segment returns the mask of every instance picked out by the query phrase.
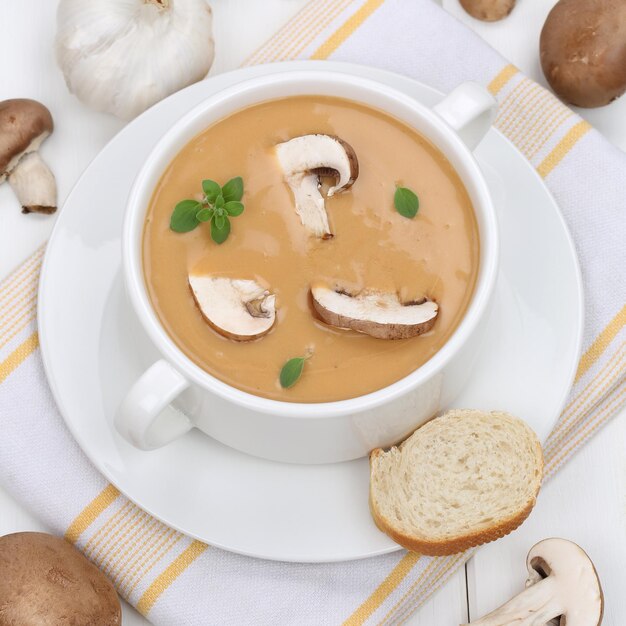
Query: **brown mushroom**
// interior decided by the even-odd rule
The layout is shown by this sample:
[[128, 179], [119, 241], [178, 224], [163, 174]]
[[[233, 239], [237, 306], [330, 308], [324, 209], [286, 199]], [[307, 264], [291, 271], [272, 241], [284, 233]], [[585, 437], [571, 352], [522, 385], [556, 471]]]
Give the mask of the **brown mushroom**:
[[43, 533], [22, 532], [3, 536], [0, 541], [0, 624], [8, 626], [39, 626], [46, 624], [81, 626], [121, 626], [121, 606], [117, 595], [110, 581], [88, 560], [64, 539]]
[[49, 110], [39, 102], [26, 99], [14, 99], [0, 102], [0, 184], [7, 178], [21, 204], [23, 212], [53, 213], [57, 207], [57, 198], [56, 183], [53, 175], [38, 153], [40, 145], [53, 132], [53, 122]]
[[319, 134], [312, 134], [297, 137], [276, 146], [277, 156], [286, 181], [293, 193], [297, 212], [304, 226], [314, 235], [323, 239], [331, 238], [333, 234], [329, 226], [324, 199], [320, 191], [320, 177], [327, 176], [335, 178], [335, 185], [328, 189], [327, 196], [331, 197], [338, 192], [348, 189], [358, 177], [359, 169], [356, 153], [348, 143], [335, 136]]
[[383, 293], [375, 291], [364, 291], [354, 295], [339, 287], [332, 288], [322, 281], [311, 285], [311, 293], [314, 308], [321, 319], [327, 324], [335, 327], [354, 330], [381, 339], [404, 339], [414, 337], [429, 331], [433, 326], [438, 314], [438, 306], [435, 302], [425, 299], [418, 302], [402, 303], [396, 293]]
[[477, 19], [484, 21], [498, 21], [508, 16], [514, 8], [516, 0], [460, 0], [460, 4], [468, 14]]
[[603, 594], [597, 573], [588, 555], [576, 544], [565, 539], [551, 538], [542, 541], [533, 546], [527, 555], [527, 567], [529, 575], [526, 584], [526, 589], [499, 608], [481, 619], [471, 622], [475, 626], [531, 626], [550, 623], [556, 618], [561, 618], [555, 623], [564, 626], [600, 626], [603, 614]]
[[622, 0], [560, 0], [548, 15], [540, 36], [540, 55], [543, 72], [554, 92], [564, 101], [582, 107], [592, 108], [606, 105], [626, 92], [626, 2]]
[[204, 318], [212, 328], [225, 337], [238, 341], [248, 341], [262, 337], [270, 331], [274, 324], [276, 316], [275, 303], [275, 296], [253, 280], [245, 280], [197, 274], [190, 274], [188, 279], [190, 288], [196, 303]]

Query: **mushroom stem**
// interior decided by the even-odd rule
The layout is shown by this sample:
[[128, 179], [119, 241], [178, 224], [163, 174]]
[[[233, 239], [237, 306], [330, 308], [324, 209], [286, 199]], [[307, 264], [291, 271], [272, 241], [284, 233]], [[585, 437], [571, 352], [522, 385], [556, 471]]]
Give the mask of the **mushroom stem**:
[[327, 214], [325, 208], [325, 202], [320, 190], [319, 178], [317, 174], [296, 173], [286, 177], [286, 181], [290, 188], [294, 197], [297, 214], [300, 216], [301, 220], [314, 235], [322, 239], [329, 239], [333, 237], [329, 224]]
[[8, 180], [22, 207], [23, 214], [33, 212], [48, 214], [54, 213], [57, 208], [57, 192], [55, 179], [53, 174], [37, 152], [31, 152], [20, 159], [18, 163], [9, 175]]
[[555, 581], [549, 577], [535, 584], [532, 584], [519, 594], [497, 609], [478, 620], [471, 622], [471, 626], [509, 626], [513, 624], [517, 626], [534, 626], [547, 624], [550, 620], [561, 615], [564, 610], [555, 600], [555, 594], [553, 589]]

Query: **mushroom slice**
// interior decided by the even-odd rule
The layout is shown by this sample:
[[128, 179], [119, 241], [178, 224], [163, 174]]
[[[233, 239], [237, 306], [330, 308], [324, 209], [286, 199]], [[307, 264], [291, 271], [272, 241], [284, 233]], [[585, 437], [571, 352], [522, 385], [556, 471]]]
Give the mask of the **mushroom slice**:
[[275, 296], [254, 281], [211, 276], [190, 274], [188, 279], [190, 288], [197, 305], [206, 321], [221, 335], [237, 341], [248, 341], [262, 337], [269, 332], [275, 321]]
[[438, 306], [435, 302], [425, 299], [419, 302], [402, 303], [396, 294], [368, 291], [352, 295], [341, 289], [333, 289], [324, 283], [319, 282], [310, 286], [314, 308], [323, 321], [332, 326], [354, 330], [381, 339], [402, 339], [414, 337], [429, 331], [433, 327], [439, 311]]
[[14, 99], [0, 102], [0, 184], [7, 178], [21, 203], [24, 213], [35, 212], [52, 213], [56, 210], [57, 200], [57, 192], [54, 176], [38, 154], [39, 147], [53, 130], [53, 122], [49, 110], [39, 102], [25, 99]]
[[603, 593], [594, 565], [586, 553], [576, 544], [568, 540], [557, 538], [550, 538], [542, 541], [533, 546], [527, 555], [527, 567], [529, 574], [526, 584], [526, 589], [502, 606], [486, 616], [471, 623], [475, 626], [508, 626], [512, 624], [523, 626], [531, 626], [551, 623], [556, 618], [560, 618], [556, 623], [571, 626], [599, 626], [602, 620], [603, 610]]
[[328, 223], [324, 199], [320, 191], [320, 176], [330, 176], [335, 178], [335, 185], [328, 189], [328, 197], [351, 186], [358, 176], [359, 167], [356, 154], [349, 144], [334, 135], [312, 134], [297, 137], [276, 146], [277, 156], [286, 181], [293, 193], [297, 212], [304, 226], [316, 236], [325, 239], [333, 236]]

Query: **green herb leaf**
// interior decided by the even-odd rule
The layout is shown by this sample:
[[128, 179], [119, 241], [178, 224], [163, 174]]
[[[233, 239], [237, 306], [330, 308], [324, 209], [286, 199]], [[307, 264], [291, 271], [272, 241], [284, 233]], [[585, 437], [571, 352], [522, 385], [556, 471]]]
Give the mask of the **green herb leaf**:
[[414, 192], [407, 188], [401, 187], [397, 187], [394, 196], [394, 202], [396, 210], [403, 216], [411, 219], [415, 217], [419, 209], [419, 201], [418, 197]]
[[243, 194], [243, 181], [241, 177], [237, 177], [228, 181], [223, 188], [216, 182], [210, 179], [202, 180], [202, 187], [205, 198], [200, 202], [193, 200], [183, 200], [176, 205], [170, 219], [170, 226], [172, 230], [182, 233], [191, 231], [203, 222], [210, 222], [211, 236], [216, 243], [221, 244], [229, 237], [231, 226], [228, 216], [238, 216], [243, 212], [244, 206], [240, 201]]
[[243, 185], [243, 181], [241, 177], [235, 177], [227, 182], [222, 188], [223, 197], [226, 202], [235, 201], [240, 201], [243, 195], [244, 189]]
[[230, 222], [227, 217], [221, 216], [221, 218], [223, 221], [221, 228], [217, 225], [218, 216], [215, 216], [211, 223], [211, 236], [214, 241], [219, 244], [223, 243], [228, 237], [230, 232]]
[[199, 211], [202, 207], [201, 203], [197, 201], [188, 199], [178, 203], [175, 207], [170, 220], [170, 226], [171, 230], [180, 233], [188, 232], [196, 228], [199, 222], [196, 216]]
[[196, 219], [200, 222], [206, 222], [210, 221], [213, 217], [214, 213], [213, 209], [206, 208], [202, 208], [196, 215]]
[[215, 225], [218, 230], [223, 230], [225, 225], [226, 217], [220, 212], [215, 214], [214, 221]]
[[212, 180], [208, 179], [202, 181], [202, 188], [207, 200], [211, 204], [213, 204], [218, 196], [221, 194], [221, 188], [219, 184]]
[[240, 216], [244, 209], [244, 205], [240, 202], [236, 201], [228, 201], [223, 207], [230, 216]]
[[307, 357], [296, 357], [288, 360], [282, 367], [279, 378], [281, 387], [286, 388], [290, 388], [298, 381], [301, 376]]

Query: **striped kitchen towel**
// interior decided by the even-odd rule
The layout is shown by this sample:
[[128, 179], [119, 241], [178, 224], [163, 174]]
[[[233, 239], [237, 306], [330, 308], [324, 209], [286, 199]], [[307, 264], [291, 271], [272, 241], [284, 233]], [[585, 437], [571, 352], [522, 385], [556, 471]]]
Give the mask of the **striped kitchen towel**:
[[[405, 552], [354, 562], [309, 565], [269, 562], [236, 555], [197, 542], [161, 524], [126, 499], [94, 470], [69, 434], [53, 402], [42, 368], [35, 323], [36, 287], [42, 254], [40, 250], [0, 287], [0, 477], [7, 489], [52, 529], [82, 549], [113, 581], [121, 594], [158, 625], [253, 624], [394, 624], [404, 622], [468, 557], [468, 553], [445, 558], [428, 558]], [[547, 477], [551, 476], [595, 431], [624, 405], [626, 390], [626, 303], [624, 191], [626, 184], [626, 156], [551, 95], [507, 63], [485, 43], [429, 0], [321, 0], [311, 3], [248, 62], [257, 63], [306, 58], [356, 62], [400, 72], [447, 92], [463, 80], [474, 79], [488, 86], [501, 104], [496, 126], [523, 152], [552, 190], [561, 207], [578, 248], [586, 291], [586, 325], [583, 354], [569, 401], [545, 448]]]

